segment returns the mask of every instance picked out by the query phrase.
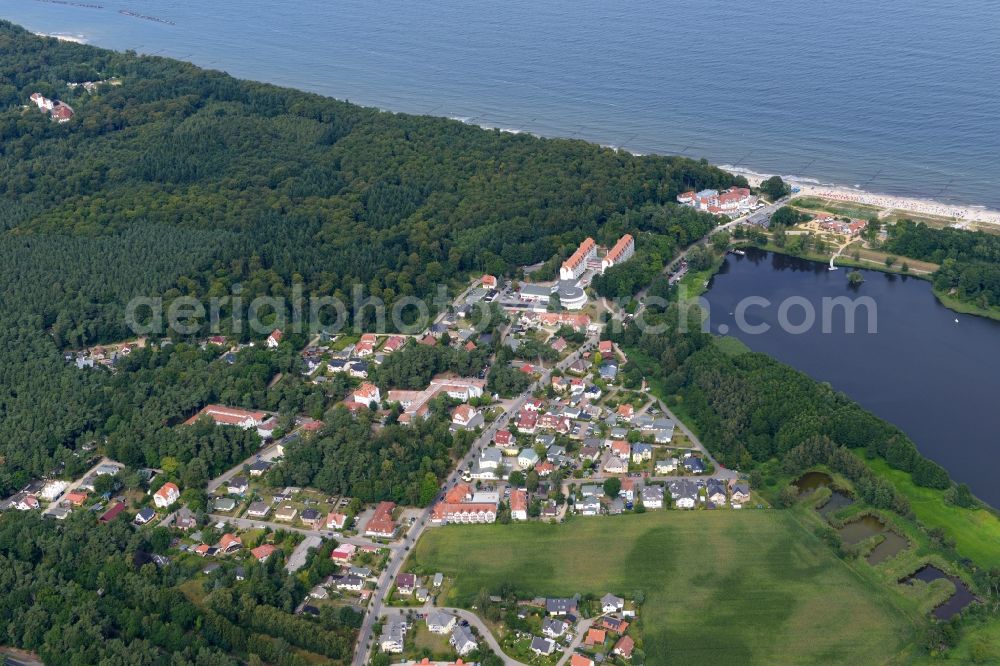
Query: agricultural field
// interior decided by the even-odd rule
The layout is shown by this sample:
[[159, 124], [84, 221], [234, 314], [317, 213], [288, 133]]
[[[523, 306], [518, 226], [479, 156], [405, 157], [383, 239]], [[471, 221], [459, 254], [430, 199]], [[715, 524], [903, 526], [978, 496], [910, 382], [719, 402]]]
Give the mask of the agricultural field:
[[416, 547], [411, 565], [444, 572], [456, 581], [445, 604], [468, 605], [482, 588], [492, 590], [512, 581], [522, 597], [614, 592], [627, 597], [643, 590], [646, 599], [639, 612], [648, 664], [700, 664], [718, 662], [746, 664], [883, 663], [902, 656], [922, 620], [911, 606], [863, 573], [841, 561], [802, 524], [796, 511], [748, 511], [738, 512], [649, 512], [634, 516], [578, 519], [559, 525], [536, 523], [505, 526], [456, 527], [428, 530]]

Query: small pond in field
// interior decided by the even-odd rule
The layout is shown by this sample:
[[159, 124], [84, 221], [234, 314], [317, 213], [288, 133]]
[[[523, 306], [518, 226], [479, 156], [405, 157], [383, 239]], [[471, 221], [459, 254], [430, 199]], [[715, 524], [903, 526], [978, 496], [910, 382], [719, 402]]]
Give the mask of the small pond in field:
[[875, 516], [867, 515], [844, 525], [837, 530], [844, 544], [849, 545], [854, 545], [885, 531], [885, 525]]
[[806, 473], [797, 480], [794, 483], [799, 490], [799, 496], [802, 497], [809, 495], [819, 488], [828, 486], [832, 483], [832, 479], [827, 473], [814, 471]]
[[934, 609], [932, 613], [935, 618], [945, 620], [949, 619], [959, 613], [966, 607], [977, 600], [975, 596], [962, 580], [958, 577], [949, 575], [933, 565], [927, 565], [900, 581], [902, 583], [909, 583], [915, 580], [919, 580], [929, 583], [937, 579], [946, 578], [954, 584], [956, 591], [950, 598]]
[[833, 490], [829, 500], [817, 510], [823, 517], [827, 517], [832, 514], [841, 509], [854, 504], [854, 500], [847, 495], [839, 491]]
[[909, 544], [908, 540], [892, 531], [884, 531], [885, 540], [883, 541], [870, 552], [867, 558], [867, 562], [872, 565], [876, 565], [893, 557], [908, 548]]

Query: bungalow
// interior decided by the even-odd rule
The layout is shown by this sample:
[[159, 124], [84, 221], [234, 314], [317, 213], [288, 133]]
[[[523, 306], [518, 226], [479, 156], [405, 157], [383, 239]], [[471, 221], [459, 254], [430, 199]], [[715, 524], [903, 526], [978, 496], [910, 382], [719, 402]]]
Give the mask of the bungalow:
[[473, 634], [469, 628], [463, 625], [458, 625], [453, 628], [449, 642], [455, 650], [460, 656], [464, 656], [477, 649], [478, 645]]
[[356, 575], [350, 574], [345, 576], [344, 576], [337, 582], [336, 586], [338, 589], [359, 592], [363, 589], [365, 583], [364, 579]]
[[547, 637], [554, 639], [560, 638], [566, 631], [568, 626], [567, 623], [557, 619], [544, 618], [542, 621], [542, 633]]
[[609, 593], [602, 597], [600, 601], [601, 603], [603, 613], [611, 613], [620, 612], [624, 607], [624, 599]]
[[134, 519], [135, 524], [140, 525], [146, 524], [152, 520], [156, 515], [154, 510], [148, 507], [141, 510], [137, 514]]
[[399, 594], [406, 595], [412, 595], [416, 588], [417, 582], [416, 575], [411, 573], [401, 573], [396, 576], [395, 581], [395, 585]]
[[294, 520], [298, 514], [298, 509], [294, 506], [290, 504], [284, 504], [275, 511], [275, 520], [286, 522], [290, 522]]
[[227, 490], [229, 494], [240, 495], [245, 494], [249, 487], [249, 482], [246, 476], [235, 476], [227, 484]]
[[382, 352], [387, 354], [395, 352], [404, 346], [406, 341], [404, 337], [398, 335], [390, 336], [382, 348]]
[[153, 498], [155, 506], [162, 508], [166, 508], [176, 502], [180, 497], [180, 492], [178, 486], [171, 482], [167, 482], [159, 489], [154, 494]]
[[600, 626], [615, 633], [624, 634], [630, 624], [626, 621], [614, 616], [603, 616], [600, 621]]
[[234, 499], [227, 497], [220, 497], [213, 499], [212, 504], [213, 511], [220, 512], [229, 512], [234, 510], [236, 506], [236, 502]]
[[246, 515], [252, 518], [263, 518], [267, 516], [270, 511], [270, 504], [263, 501], [256, 501], [251, 503], [247, 510]]
[[643, 443], [637, 443], [632, 446], [632, 460], [637, 463], [651, 460], [652, 458], [653, 449], [651, 445]]
[[519, 466], [523, 469], [532, 469], [540, 460], [539, 456], [532, 448], [524, 448], [518, 455], [517, 461]]
[[346, 525], [347, 515], [345, 514], [335, 512], [331, 512], [328, 516], [326, 522], [326, 529], [331, 530], [343, 530]]
[[273, 544], [263, 544], [249, 551], [251, 554], [257, 561], [262, 562], [266, 561], [277, 549]]
[[619, 656], [626, 660], [631, 659], [634, 648], [634, 640], [626, 634], [619, 639], [612, 651], [615, 655]]
[[83, 505], [86, 501], [88, 497], [87, 493], [79, 492], [70, 492], [65, 496], [64, 501], [74, 506], [78, 507]]
[[643, 506], [647, 509], [659, 509], [663, 508], [663, 501], [664, 497], [663, 488], [658, 486], [647, 486], [642, 490], [641, 495]]
[[451, 631], [453, 627], [457, 624], [457, 617], [449, 613], [442, 611], [434, 610], [426, 615], [426, 622], [428, 630], [433, 633], [441, 634], [445, 634]]
[[232, 553], [242, 548], [242, 542], [239, 536], [227, 533], [222, 536], [217, 546], [218, 550], [226, 554]]
[[742, 504], [750, 500], [750, 492], [749, 485], [745, 483], [734, 480], [730, 482], [731, 500], [734, 504]]
[[264, 475], [271, 467], [271, 463], [267, 461], [261, 460], [253, 463], [249, 466], [249, 474], [253, 477], [259, 477]]
[[535, 653], [542, 656], [550, 656], [556, 649], [556, 645], [550, 638], [536, 637], [532, 637], [530, 645], [530, 650]]
[[678, 459], [675, 457], [658, 460], [655, 464], [655, 470], [657, 474], [668, 474], [676, 471], [679, 463]]
[[317, 585], [310, 591], [309, 595], [311, 598], [319, 600], [326, 599], [329, 597], [329, 593], [327, 589], [322, 585]]

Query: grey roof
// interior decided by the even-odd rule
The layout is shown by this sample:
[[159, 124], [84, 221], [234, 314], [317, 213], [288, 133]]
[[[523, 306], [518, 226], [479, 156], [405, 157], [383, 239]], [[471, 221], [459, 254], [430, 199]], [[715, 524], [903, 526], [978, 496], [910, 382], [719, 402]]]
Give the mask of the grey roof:
[[530, 646], [530, 650], [538, 651], [544, 654], [550, 654], [555, 648], [555, 644], [551, 639], [538, 637], [533, 637]]
[[521, 283], [519, 292], [524, 295], [536, 297], [549, 297], [555, 288], [551, 286], [546, 286], [527, 283]]

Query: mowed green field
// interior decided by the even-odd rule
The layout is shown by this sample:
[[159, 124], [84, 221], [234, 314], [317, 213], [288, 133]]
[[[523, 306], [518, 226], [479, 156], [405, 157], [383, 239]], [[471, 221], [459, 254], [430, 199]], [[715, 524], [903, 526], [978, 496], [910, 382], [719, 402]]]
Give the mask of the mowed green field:
[[577, 519], [562, 525], [536, 523], [502, 526], [457, 526], [427, 530], [414, 551], [415, 562], [429, 571], [441, 571], [456, 580], [447, 603], [467, 606], [482, 587], [493, 590], [509, 580], [523, 596], [552, 596], [612, 592], [627, 596], [644, 589], [647, 598], [641, 612], [648, 664], [880, 664], [895, 661], [913, 638], [916, 619], [896, 606], [886, 590], [841, 562], [788, 511], [662, 511], [630, 516]]
[[920, 521], [930, 528], [939, 527], [955, 541], [956, 551], [985, 568], [1000, 566], [1000, 518], [988, 509], [968, 510], [949, 503], [944, 499], [944, 491], [916, 486], [908, 473], [893, 469], [882, 459], [866, 460], [866, 464], [879, 475], [890, 481], [910, 502], [913, 512]]

